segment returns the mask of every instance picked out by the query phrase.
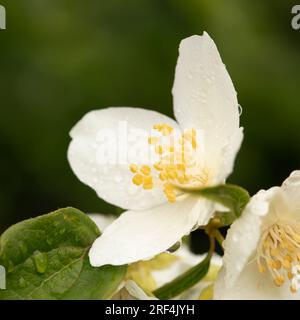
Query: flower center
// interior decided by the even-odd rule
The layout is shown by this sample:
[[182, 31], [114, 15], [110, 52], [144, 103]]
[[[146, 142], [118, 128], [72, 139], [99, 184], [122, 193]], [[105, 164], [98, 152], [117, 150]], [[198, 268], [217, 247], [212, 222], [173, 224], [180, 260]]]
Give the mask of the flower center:
[[283, 223], [276, 223], [263, 233], [260, 243], [257, 250], [258, 256], [257, 258], [258, 268], [261, 273], [265, 272], [268, 269], [273, 279], [275, 285], [279, 287], [283, 285], [287, 279], [290, 281], [290, 290], [292, 293], [296, 293], [300, 286], [300, 224], [287, 222]]
[[183, 134], [176, 135], [174, 128], [167, 124], [157, 124], [153, 126], [155, 135], [148, 137], [148, 143], [154, 148], [155, 152], [159, 157], [159, 161], [155, 162], [153, 166], [130, 164], [130, 171], [134, 174], [132, 181], [135, 185], [140, 186], [147, 190], [151, 190], [155, 187], [161, 187], [166, 197], [171, 204], [175, 201], [180, 192], [176, 187], [201, 187], [207, 184], [210, 176], [208, 169], [201, 166], [197, 160], [198, 145], [197, 136], [197, 131], [194, 129], [186, 129]]

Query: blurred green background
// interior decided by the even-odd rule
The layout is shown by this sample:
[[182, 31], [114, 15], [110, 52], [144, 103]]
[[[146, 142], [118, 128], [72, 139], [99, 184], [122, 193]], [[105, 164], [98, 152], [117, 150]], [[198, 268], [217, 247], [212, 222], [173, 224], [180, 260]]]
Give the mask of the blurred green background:
[[110, 106], [138, 106], [158, 110], [172, 116], [172, 103], [171, 90], [179, 43], [182, 38], [207, 31], [214, 39], [234, 82], [243, 111], [241, 121], [245, 129], [245, 141], [237, 159], [235, 173], [231, 176], [230, 181], [243, 186], [253, 193], [260, 189], [280, 184], [291, 171], [300, 167], [300, 32], [291, 28], [291, 9], [295, 2], [284, 0], [229, 0], [225, 1], [203, 0], [114, 0], [104, 1], [88, 0], [1, 0], [0, 4], [5, 5], [7, 12], [7, 30], [0, 32], [0, 99], [1, 103], [0, 126], [0, 231], [19, 220], [51, 211], [57, 208], [72, 205], [86, 212], [116, 212], [114, 208], [96, 197], [95, 192], [79, 182], [70, 169], [66, 157], [66, 151], [70, 140], [67, 132], [88, 110]]

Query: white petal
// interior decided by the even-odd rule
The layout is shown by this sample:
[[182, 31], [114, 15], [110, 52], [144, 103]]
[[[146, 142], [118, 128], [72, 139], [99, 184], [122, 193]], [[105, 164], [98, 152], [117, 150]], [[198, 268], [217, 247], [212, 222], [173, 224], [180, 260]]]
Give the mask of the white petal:
[[148, 296], [135, 282], [131, 280], [127, 280], [122, 283], [117, 291], [110, 300], [156, 300], [158, 299], [152, 296]]
[[140, 163], [144, 161], [149, 164], [155, 158], [154, 154], [154, 150], [149, 148], [147, 139], [153, 125], [159, 123], [167, 123], [176, 128], [178, 127], [175, 121], [157, 112], [136, 108], [119, 107], [88, 112], [75, 126], [70, 134], [73, 139], [69, 146], [68, 157], [71, 167], [78, 178], [97, 192], [98, 196], [106, 201], [122, 208], [138, 210], [150, 208], [165, 202], [165, 198], [161, 189], [145, 190], [134, 185], [131, 180], [133, 175], [129, 169], [130, 163]]
[[[190, 251], [186, 245], [182, 245], [173, 255], [178, 258], [172, 265], [165, 269], [161, 269], [152, 271], [152, 274], [158, 287], [159, 287], [173, 280], [180, 275], [189, 269], [193, 267], [205, 259], [206, 254], [195, 254]], [[218, 254], [214, 254], [211, 259], [211, 266], [218, 267], [222, 267], [222, 259]], [[200, 291], [198, 291], [199, 296]]]
[[224, 300], [273, 300], [294, 299], [299, 300], [300, 296], [300, 292], [296, 294], [292, 294], [289, 289], [289, 283], [287, 282], [281, 287], [279, 288], [275, 286], [270, 275], [265, 273], [263, 274], [259, 273], [256, 262], [254, 261], [246, 266], [243, 271], [238, 278], [231, 287], [227, 287], [225, 282], [226, 273], [226, 269], [221, 270], [218, 277], [218, 281], [215, 283], [214, 290], [214, 299], [217, 300], [221, 299]]
[[224, 245], [225, 252], [223, 260], [225, 273], [224, 277], [225, 285], [222, 287], [226, 290], [233, 286], [236, 280], [243, 271], [244, 273], [244, 268], [255, 251], [261, 236], [262, 230], [265, 225], [268, 218], [270, 203], [278, 193], [280, 190], [277, 186], [266, 191], [262, 190], [253, 196], [240, 218], [233, 223], [228, 231]]
[[177, 120], [183, 128], [188, 128], [193, 127], [197, 129], [203, 130], [205, 147], [207, 149], [220, 148], [226, 145], [230, 138], [239, 126], [239, 114], [237, 96], [233, 84], [225, 66], [222, 61], [217, 48], [214, 42], [206, 32], [201, 36], [193, 36], [185, 39], [181, 42], [179, 50], [179, 56], [176, 68], [175, 79], [173, 88], [174, 112]]
[[[158, 287], [162, 286], [167, 283], [173, 280], [184, 272], [198, 264], [206, 258], [206, 254], [197, 255], [192, 253], [187, 247], [186, 245], [183, 245], [173, 254], [178, 258], [172, 265], [165, 269], [156, 270], [152, 271], [152, 276], [153, 276]], [[175, 298], [184, 300], [191, 299], [198, 299], [199, 296], [202, 289], [210, 283], [205, 277], [201, 282], [196, 285], [177, 297]], [[221, 267], [222, 263], [222, 258], [216, 254], [213, 254], [211, 261], [211, 267]]]
[[224, 183], [228, 176], [232, 173], [236, 156], [240, 148], [243, 138], [243, 128], [240, 128], [236, 130], [236, 131], [233, 135], [229, 140], [228, 144], [225, 146], [221, 152], [222, 157], [221, 155], [220, 160], [222, 161], [218, 167], [219, 168], [217, 174], [216, 172], [216, 177], [215, 184]]
[[94, 243], [89, 254], [92, 266], [101, 266], [106, 264], [117, 265], [121, 265], [143, 260], [149, 259], [160, 253], [164, 252], [181, 239], [184, 235], [189, 234], [191, 230], [197, 223], [202, 206], [202, 201], [191, 196], [187, 196], [186, 198], [173, 204], [167, 204], [145, 211], [128, 211], [124, 213], [112, 224], [103, 233]]
[[130, 280], [127, 280], [125, 284], [125, 288], [132, 297], [137, 299], [138, 300], [157, 300], [157, 298], [148, 296], [134, 281]]
[[115, 216], [104, 214], [90, 214], [87, 216], [93, 220], [101, 232], [102, 233], [116, 218]]
[[282, 189], [291, 207], [296, 211], [298, 211], [298, 215], [299, 215], [300, 205], [300, 170], [291, 173], [291, 175], [283, 182]]
[[[155, 270], [152, 271], [152, 276], [153, 276], [158, 288], [169, 282], [173, 280], [181, 274], [202, 261], [206, 256], [206, 254], [198, 255], [194, 254], [188, 249], [186, 245], [182, 245], [174, 254], [178, 259], [171, 265], [167, 268], [163, 269]], [[200, 290], [198, 293], [199, 294]]]

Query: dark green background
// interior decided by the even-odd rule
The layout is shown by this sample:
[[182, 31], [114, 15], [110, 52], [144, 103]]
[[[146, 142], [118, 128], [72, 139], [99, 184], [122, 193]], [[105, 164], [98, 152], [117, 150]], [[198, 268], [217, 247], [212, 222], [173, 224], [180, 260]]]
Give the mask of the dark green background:
[[207, 31], [214, 39], [234, 82], [243, 110], [241, 121], [245, 129], [245, 141], [236, 163], [236, 169], [230, 180], [247, 188], [251, 193], [280, 183], [291, 171], [300, 167], [300, 107], [299, 103], [300, 67], [300, 32], [291, 29], [291, 9], [295, 2], [284, 0], [219, 0], [105, 0], [1, 0], [0, 4], [5, 5], [7, 12], [7, 30], [0, 32], [0, 102], [1, 106], [0, 123], [0, 230], [19, 220], [70, 205], [74, 206], [86, 212], [111, 212], [116, 209], [97, 198], [93, 191], [78, 181], [71, 171], [66, 158], [70, 129], [88, 110], [110, 106], [138, 106], [159, 110], [171, 116], [172, 112], [171, 90], [179, 42], [182, 38]]

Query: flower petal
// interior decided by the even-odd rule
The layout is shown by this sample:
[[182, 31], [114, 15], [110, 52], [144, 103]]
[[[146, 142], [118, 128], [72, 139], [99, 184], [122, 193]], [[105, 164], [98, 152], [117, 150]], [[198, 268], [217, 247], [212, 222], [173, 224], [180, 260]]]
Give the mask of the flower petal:
[[[152, 274], [157, 284], [157, 287], [160, 287], [173, 280], [177, 277], [184, 273], [184, 272], [198, 264], [206, 258], [206, 254], [197, 255], [191, 252], [186, 245], [182, 245], [173, 255], [178, 259], [172, 264], [168, 268], [157, 270], [152, 271]], [[197, 299], [199, 296], [202, 289], [210, 282], [215, 280], [215, 274], [221, 267], [222, 263], [222, 259], [219, 255], [215, 254], [212, 257], [209, 270], [206, 276], [197, 284], [193, 287], [187, 291], [179, 295], [176, 299]]]
[[131, 280], [126, 280], [120, 287], [118, 291], [112, 298], [112, 300], [156, 300], [158, 299], [154, 297], [146, 294], [143, 290], [143, 289], [139, 287], [137, 283]]
[[173, 280], [181, 274], [193, 267], [206, 258], [206, 254], [198, 255], [192, 253], [184, 243], [173, 255], [177, 258], [175, 262], [171, 264], [168, 268], [161, 269], [151, 271], [158, 288], [169, 282]]
[[159, 123], [166, 123], [177, 129], [178, 125], [175, 121], [157, 112], [137, 108], [119, 107], [100, 110], [92, 111], [87, 114], [75, 125], [70, 134], [73, 139], [69, 146], [68, 157], [72, 169], [78, 178], [97, 192], [98, 196], [106, 201], [122, 208], [138, 210], [151, 208], [165, 202], [165, 198], [161, 189], [143, 190], [143, 188], [135, 186], [132, 182], [133, 175], [129, 169], [130, 163], [144, 164], [148, 164], [155, 159], [155, 152], [148, 144], [148, 136], [153, 125]]
[[230, 77], [222, 61], [217, 48], [214, 42], [206, 32], [201, 36], [192, 36], [183, 40], [180, 45], [179, 52], [179, 56], [176, 68], [175, 79], [173, 89], [174, 110], [175, 116], [179, 123], [184, 128], [192, 128], [203, 130], [205, 141], [205, 148], [220, 148], [226, 145], [230, 138], [239, 126], [239, 115], [237, 95]]
[[104, 231], [116, 218], [115, 216], [106, 214], [88, 214], [89, 218], [92, 219], [99, 229], [102, 234]]
[[243, 128], [238, 128], [235, 132], [231, 138], [230, 137], [229, 143], [225, 146], [221, 152], [222, 155], [221, 160], [222, 158], [222, 162], [219, 167], [218, 165], [219, 170], [216, 174], [215, 183], [224, 183], [227, 177], [232, 173], [236, 156], [240, 148], [243, 138]]
[[[296, 211], [298, 211], [298, 216], [299, 216], [300, 202], [300, 170], [296, 170], [298, 171], [293, 171], [289, 177], [283, 182], [282, 189], [291, 207]], [[299, 217], [298, 218], [299, 221]]]
[[277, 186], [266, 191], [262, 190], [252, 197], [245, 209], [242, 216], [232, 224], [227, 234], [226, 239], [224, 242], [224, 248], [225, 252], [223, 260], [224, 266], [224, 281], [225, 283], [224, 290], [226, 290], [233, 286], [236, 280], [244, 270], [243, 270], [256, 250], [262, 232], [261, 228], [267, 218], [269, 213], [270, 203], [280, 190]]
[[130, 296], [138, 300], [157, 300], [157, 298], [149, 296], [133, 281], [131, 280], [127, 280], [124, 287], [125, 287], [128, 292]]
[[106, 264], [119, 265], [127, 264], [141, 260], [147, 260], [160, 253], [164, 252], [181, 239], [184, 235], [189, 234], [192, 229], [197, 223], [202, 207], [202, 201], [192, 196], [188, 196], [171, 205], [168, 203], [146, 211], [128, 211], [124, 213], [112, 224], [103, 233], [94, 243], [89, 254], [92, 266], [101, 266]]
[[224, 268], [219, 274], [218, 279], [214, 287], [214, 299], [217, 300], [221, 299], [224, 300], [275, 300], [292, 299], [299, 300], [300, 296], [300, 292], [296, 294], [291, 294], [289, 287], [289, 283], [287, 282], [280, 288], [276, 287], [273, 282], [271, 277], [267, 276], [264, 274], [259, 273], [256, 262], [254, 261], [247, 265], [234, 283], [231, 287], [227, 287], [225, 279], [226, 277], [226, 271]]

